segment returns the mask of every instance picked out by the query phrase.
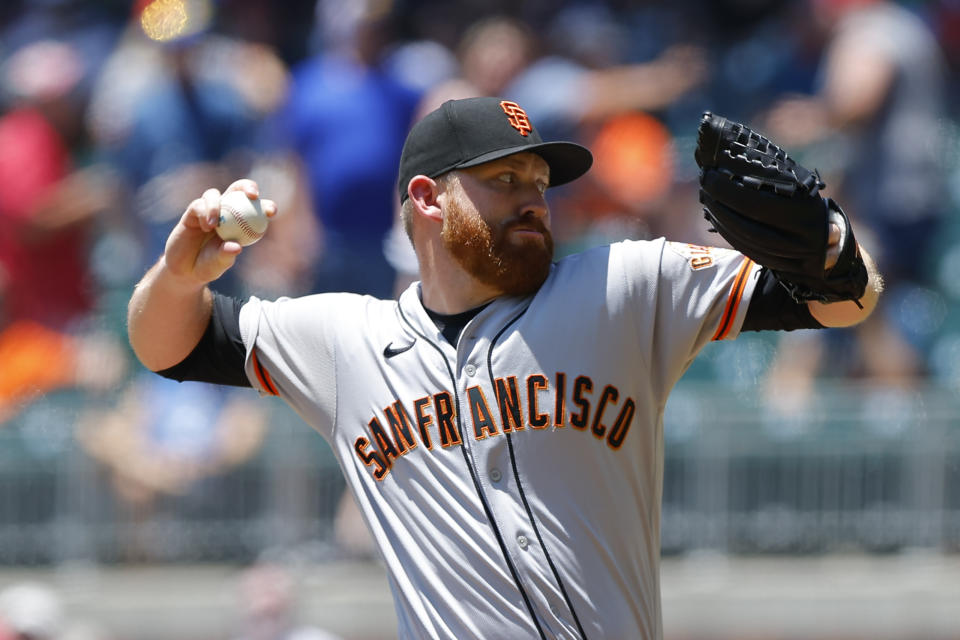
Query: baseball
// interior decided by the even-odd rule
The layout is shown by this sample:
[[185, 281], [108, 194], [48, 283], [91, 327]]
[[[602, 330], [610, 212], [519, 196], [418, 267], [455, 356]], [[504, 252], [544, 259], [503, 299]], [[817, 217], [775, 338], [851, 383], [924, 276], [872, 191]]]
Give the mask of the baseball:
[[260, 239], [264, 234], [268, 225], [268, 219], [261, 206], [259, 199], [250, 199], [243, 191], [232, 191], [220, 197], [220, 216], [216, 232], [223, 240], [234, 241], [243, 246], [251, 245]]

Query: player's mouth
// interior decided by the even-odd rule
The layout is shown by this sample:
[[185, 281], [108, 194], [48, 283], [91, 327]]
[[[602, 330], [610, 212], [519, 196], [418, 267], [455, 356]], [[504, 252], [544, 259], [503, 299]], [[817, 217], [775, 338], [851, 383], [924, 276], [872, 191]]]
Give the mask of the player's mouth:
[[543, 231], [531, 228], [522, 227], [518, 227], [511, 230], [511, 233], [516, 236], [523, 237], [543, 237]]
[[520, 222], [508, 226], [506, 232], [514, 237], [527, 238], [544, 238], [548, 232], [542, 224], [538, 223]]

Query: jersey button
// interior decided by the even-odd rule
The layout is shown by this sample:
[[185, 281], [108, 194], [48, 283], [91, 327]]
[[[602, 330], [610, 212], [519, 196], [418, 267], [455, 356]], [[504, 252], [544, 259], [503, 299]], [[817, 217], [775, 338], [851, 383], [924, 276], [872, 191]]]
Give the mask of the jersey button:
[[490, 472], [490, 477], [493, 482], [499, 482], [502, 477], [501, 471], [498, 469], [492, 469]]
[[469, 364], [465, 366], [465, 371], [467, 375], [473, 377], [476, 373], [476, 368], [473, 364]]
[[529, 544], [528, 538], [524, 535], [519, 535], [517, 538], [517, 543], [521, 549], [526, 549]]

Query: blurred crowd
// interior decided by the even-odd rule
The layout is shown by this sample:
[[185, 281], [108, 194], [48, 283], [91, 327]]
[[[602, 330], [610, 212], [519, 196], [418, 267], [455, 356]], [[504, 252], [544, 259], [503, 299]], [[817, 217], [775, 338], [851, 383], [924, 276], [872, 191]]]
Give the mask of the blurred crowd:
[[888, 287], [882, 308], [858, 331], [801, 332], [777, 337], [765, 385], [784, 407], [825, 378], [844, 378], [904, 389], [931, 382], [960, 388], [960, 144], [960, 65], [960, 2], [869, 0], [565, 0], [287, 0], [8, 0], [0, 9], [0, 427], [16, 423], [38, 399], [77, 389], [96, 404], [68, 417], [80, 446], [111, 476], [121, 502], [146, 514], [158, 496], [184, 493], [193, 483], [242, 463], [256, 454], [269, 420], [251, 393], [163, 380], [137, 367], [125, 342], [125, 306], [132, 286], [163, 251], [165, 237], [188, 203], [210, 185], [223, 189], [237, 177], [252, 176], [281, 211], [266, 235], [216, 287], [231, 295], [269, 297], [344, 290], [390, 298], [416, 278], [416, 262], [397, 218], [396, 169], [402, 143], [411, 123], [447, 99], [495, 94], [521, 103], [545, 137], [577, 140], [595, 151], [595, 167], [583, 180], [550, 191], [556, 247], [561, 255], [610, 241], [659, 237], [698, 244], [722, 244], [701, 218], [692, 152], [700, 113], [709, 109], [764, 131], [821, 174], [884, 272]]
[[[236, 572], [233, 581], [234, 591], [226, 595], [224, 606], [224, 634], [219, 640], [343, 640], [340, 636], [318, 627], [303, 622], [299, 592], [300, 586], [297, 572], [281, 564], [262, 560]], [[0, 640], [112, 640], [119, 636], [105, 625], [77, 611], [78, 607], [69, 596], [69, 590], [48, 582], [25, 580], [0, 588]]]

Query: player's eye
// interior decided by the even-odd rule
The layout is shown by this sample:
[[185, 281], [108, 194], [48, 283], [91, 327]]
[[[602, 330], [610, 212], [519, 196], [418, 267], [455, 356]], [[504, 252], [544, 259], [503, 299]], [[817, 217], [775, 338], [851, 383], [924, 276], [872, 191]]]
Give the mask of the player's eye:
[[537, 182], [537, 187], [541, 195], [544, 195], [549, 185], [545, 182]]
[[515, 182], [515, 175], [511, 172], [506, 172], [498, 175], [498, 180], [508, 184], [511, 184]]

